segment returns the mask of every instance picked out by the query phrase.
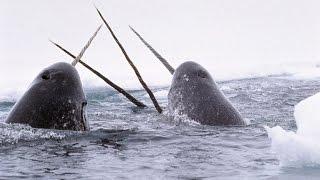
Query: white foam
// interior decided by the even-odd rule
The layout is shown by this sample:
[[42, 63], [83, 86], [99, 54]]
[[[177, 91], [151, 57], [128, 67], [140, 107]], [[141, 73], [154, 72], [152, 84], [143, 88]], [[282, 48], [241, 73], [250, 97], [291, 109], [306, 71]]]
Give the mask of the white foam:
[[183, 124], [193, 126], [199, 126], [200, 124], [199, 122], [195, 121], [186, 114], [182, 114], [178, 112], [180, 112], [179, 109], [176, 109], [171, 115], [170, 113], [170, 117], [172, 117], [174, 122], [178, 124]]
[[294, 114], [297, 126], [297, 132], [286, 131], [282, 128], [278, 126], [271, 128], [265, 127], [272, 142], [271, 145], [273, 151], [276, 152], [282, 166], [320, 166], [320, 132], [319, 128], [320, 124], [320, 112], [317, 107], [320, 107], [320, 93], [319, 93], [302, 101], [295, 106], [295, 110]]
[[220, 87], [220, 90], [223, 91], [231, 91], [233, 89], [231, 87], [224, 85]]
[[251, 125], [251, 120], [247, 118], [242, 119], [244, 120], [246, 126], [247, 125]]
[[154, 94], [157, 98], [166, 99], [168, 95], [168, 90], [161, 90], [154, 93]]
[[52, 130], [40, 129], [36, 129], [29, 127], [31, 126], [20, 124], [8, 124], [0, 123], [0, 145], [5, 143], [14, 144], [19, 142], [20, 141], [30, 141], [38, 139], [62, 139], [66, 137], [66, 134], [64, 134], [64, 131]]

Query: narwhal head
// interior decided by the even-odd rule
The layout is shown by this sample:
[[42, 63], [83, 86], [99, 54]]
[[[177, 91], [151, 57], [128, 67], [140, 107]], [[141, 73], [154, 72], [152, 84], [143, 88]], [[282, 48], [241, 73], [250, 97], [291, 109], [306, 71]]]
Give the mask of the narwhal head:
[[188, 84], [188, 82], [207, 83], [213, 83], [213, 80], [209, 72], [199, 64], [192, 61], [188, 61], [183, 63], [175, 70], [173, 77], [173, 82], [180, 81], [184, 82], [184, 83]]
[[31, 84], [29, 88], [22, 97], [15, 105], [8, 116], [6, 122], [9, 123], [18, 123], [27, 124], [32, 127], [39, 128], [69, 130], [84, 131], [89, 130], [88, 122], [87, 122], [85, 114], [86, 110], [85, 110], [87, 102], [83, 90], [81, 81], [78, 72], [72, 65], [63, 62], [59, 62], [48, 67], [41, 71]]
[[19, 101], [15, 104], [7, 118], [6, 123], [18, 123], [27, 124], [35, 128], [57, 129], [64, 130], [86, 131], [89, 130], [89, 124], [86, 119], [86, 108], [87, 102], [83, 90], [80, 78], [75, 66], [80, 60], [101, 28], [101, 24], [80, 52], [79, 55], [74, 57], [74, 61], [70, 64], [62, 62], [56, 63], [46, 68], [42, 71], [39, 74], [34, 80], [28, 89]]

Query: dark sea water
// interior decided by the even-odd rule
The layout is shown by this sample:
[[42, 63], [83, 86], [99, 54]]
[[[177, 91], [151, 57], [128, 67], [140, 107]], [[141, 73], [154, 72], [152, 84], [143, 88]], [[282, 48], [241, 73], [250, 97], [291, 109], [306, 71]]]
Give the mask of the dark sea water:
[[[147, 104], [150, 108], [140, 109], [135, 107], [120, 95], [107, 88], [85, 89], [88, 101], [87, 115], [91, 128], [91, 132], [76, 132], [36, 129], [21, 125], [6, 125], [4, 121], [10, 109], [15, 104], [14, 100], [4, 99], [0, 101], [0, 179], [143, 179], [316, 179], [320, 178], [320, 167], [285, 167], [281, 166], [276, 154], [270, 150], [271, 143], [267, 133], [263, 126], [267, 125], [271, 127], [278, 125], [285, 129], [295, 131], [296, 127], [293, 115], [294, 106], [300, 101], [320, 91], [320, 80], [296, 80], [285, 77], [264, 77], [256, 78], [217, 82], [225, 94], [238, 109], [244, 118], [251, 121], [250, 125], [243, 127], [214, 127], [201, 125], [186, 119], [169, 119], [166, 112], [162, 115], [157, 114], [146, 94], [142, 89], [129, 92]], [[166, 95], [168, 87], [153, 88], [162, 107], [166, 107], [167, 102]]]

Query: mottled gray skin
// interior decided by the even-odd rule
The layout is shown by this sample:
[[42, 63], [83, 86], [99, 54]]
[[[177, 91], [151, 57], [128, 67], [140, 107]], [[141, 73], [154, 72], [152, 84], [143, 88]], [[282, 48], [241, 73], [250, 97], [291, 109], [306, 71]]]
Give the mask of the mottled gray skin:
[[19, 101], [15, 104], [7, 118], [5, 123], [16, 123], [27, 124], [35, 128], [55, 129], [64, 130], [85, 131], [90, 130], [85, 116], [85, 107], [87, 103], [82, 87], [82, 85], [77, 71], [74, 67], [67, 63], [59, 62], [43, 70], [34, 80], [28, 89]]
[[201, 66], [194, 62], [189, 61], [182, 64], [175, 70], [172, 82], [168, 96], [168, 102], [169, 110], [170, 114], [174, 114], [185, 115], [189, 118], [201, 124], [208, 125], [246, 125], [242, 118], [239, 112], [236, 110], [219, 89], [209, 73]]

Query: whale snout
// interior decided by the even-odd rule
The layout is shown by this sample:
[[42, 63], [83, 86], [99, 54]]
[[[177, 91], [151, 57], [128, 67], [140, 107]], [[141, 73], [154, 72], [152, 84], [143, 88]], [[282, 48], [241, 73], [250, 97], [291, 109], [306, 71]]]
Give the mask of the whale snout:
[[208, 80], [212, 81], [211, 74], [210, 76], [209, 72], [200, 65], [192, 61], [188, 61], [183, 63], [176, 69], [176, 70], [174, 74], [173, 81], [180, 81], [188, 79], [188, 81], [194, 81], [199, 82]]

